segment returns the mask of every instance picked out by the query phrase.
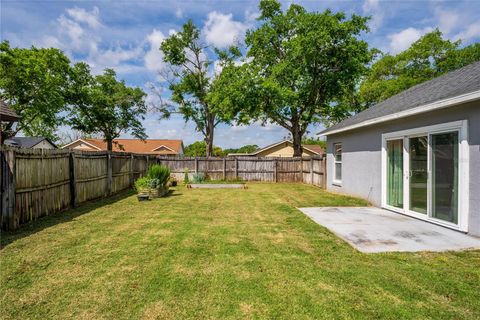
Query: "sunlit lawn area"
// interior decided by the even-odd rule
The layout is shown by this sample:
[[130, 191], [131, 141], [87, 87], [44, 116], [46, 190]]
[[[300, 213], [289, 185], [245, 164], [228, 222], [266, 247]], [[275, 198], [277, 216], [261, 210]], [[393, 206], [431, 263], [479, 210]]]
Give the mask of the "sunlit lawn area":
[[147, 202], [138, 202], [133, 193], [125, 193], [112, 199], [88, 204], [78, 209], [43, 219], [14, 233], [2, 234], [0, 297], [2, 319], [57, 318], [109, 319], [248, 318], [310, 318], [471, 319], [480, 318], [480, 251], [448, 253], [409, 253], [361, 254], [328, 231], [305, 217], [296, 207], [315, 206], [365, 205], [364, 201], [327, 193], [316, 187], [297, 184], [249, 184], [248, 190], [232, 189], [187, 189], [179, 186], [169, 197]]

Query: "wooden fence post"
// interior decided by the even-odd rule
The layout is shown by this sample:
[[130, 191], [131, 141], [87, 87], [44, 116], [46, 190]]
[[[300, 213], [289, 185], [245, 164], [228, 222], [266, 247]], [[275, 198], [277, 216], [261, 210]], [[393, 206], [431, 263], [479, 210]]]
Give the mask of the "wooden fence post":
[[71, 207], [76, 207], [76, 182], [75, 161], [75, 154], [73, 150], [71, 150], [69, 156], [69, 171], [70, 189], [71, 203]]
[[198, 158], [196, 157], [195, 156], [194, 169], [195, 174], [198, 174]]
[[112, 156], [110, 151], [107, 151], [107, 193], [108, 195], [112, 194], [112, 185], [113, 181], [112, 170], [113, 172], [112, 165]]
[[300, 164], [300, 178], [298, 182], [303, 182], [303, 158], [302, 156], [299, 160]]
[[226, 180], [226, 158], [223, 158], [223, 180]]
[[313, 173], [314, 165], [314, 158], [313, 155], [310, 159], [310, 182], [313, 186], [314, 182], [314, 171]]
[[133, 186], [134, 182], [134, 156], [132, 152], [130, 155], [130, 183], [129, 181], [130, 186]]
[[14, 230], [16, 228], [15, 209], [16, 208], [15, 204], [16, 176], [16, 167], [15, 150], [3, 150], [2, 153], [2, 176], [1, 178], [3, 182], [3, 188], [1, 198], [2, 196], [2, 210], [1, 214], [2, 218], [2, 226], [6, 229]]
[[238, 159], [239, 158], [235, 157], [235, 162], [234, 167], [235, 165], [234, 169], [235, 175], [235, 179], [238, 179]]
[[274, 182], [277, 183], [278, 181], [278, 165], [277, 161], [278, 161], [275, 157], [274, 162]]

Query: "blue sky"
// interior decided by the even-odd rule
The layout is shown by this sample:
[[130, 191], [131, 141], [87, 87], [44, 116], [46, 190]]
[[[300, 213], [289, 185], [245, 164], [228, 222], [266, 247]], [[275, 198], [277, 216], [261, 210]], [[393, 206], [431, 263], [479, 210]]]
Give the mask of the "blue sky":
[[[188, 19], [192, 19], [202, 30], [203, 41], [213, 46], [224, 47], [237, 40], [241, 40], [246, 30], [255, 26], [258, 13], [258, 1], [225, 0], [221, 1], [205, 0], [173, 1], [167, 0], [129, 1], [17, 1], [1, 0], [1, 39], [9, 40], [12, 46], [28, 47], [32, 45], [40, 47], [56, 47], [61, 49], [74, 61], [87, 61], [97, 74], [107, 67], [115, 69], [119, 77], [131, 85], [140, 87], [148, 92], [148, 84], [153, 83], [160, 87], [158, 72], [164, 67], [161, 54], [158, 49], [163, 39], [176, 30]], [[385, 52], [397, 53], [406, 48], [423, 34], [437, 27], [451, 40], [463, 39], [464, 45], [480, 41], [480, 0], [460, 1], [385, 1], [371, 0], [343, 1], [312, 1], [282, 1], [284, 9], [292, 2], [300, 4], [310, 10], [322, 11], [328, 8], [333, 10], [372, 16], [370, 23], [371, 32], [362, 36], [373, 46]], [[216, 131], [215, 144], [224, 147], [236, 147], [247, 144], [267, 145], [281, 139], [287, 135], [287, 130], [272, 124], [262, 125], [255, 123], [249, 126], [233, 127], [222, 125]], [[185, 144], [201, 139], [191, 123], [185, 123], [179, 115], [167, 120], [158, 121], [158, 115], [150, 113], [144, 123], [150, 138], [183, 139]], [[322, 126], [313, 126], [309, 129], [312, 134], [320, 130]], [[149, 94], [148, 100], [155, 102], [155, 95]]]

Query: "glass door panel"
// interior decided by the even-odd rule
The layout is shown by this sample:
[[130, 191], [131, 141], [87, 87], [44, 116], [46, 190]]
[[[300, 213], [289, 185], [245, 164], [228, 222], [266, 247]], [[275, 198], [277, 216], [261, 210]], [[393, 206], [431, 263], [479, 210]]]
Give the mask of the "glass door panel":
[[432, 217], [456, 224], [458, 223], [458, 154], [459, 150], [458, 143], [458, 132], [448, 132], [450, 133], [431, 134], [432, 154]]
[[419, 137], [413, 137], [409, 138], [409, 166], [410, 170], [409, 175], [409, 197], [410, 201], [409, 205], [409, 209], [418, 213], [427, 214], [428, 180], [428, 136], [421, 136]]
[[399, 139], [397, 140], [391, 140], [387, 141], [387, 204], [391, 206], [399, 208], [403, 208], [403, 143], [403, 139]]

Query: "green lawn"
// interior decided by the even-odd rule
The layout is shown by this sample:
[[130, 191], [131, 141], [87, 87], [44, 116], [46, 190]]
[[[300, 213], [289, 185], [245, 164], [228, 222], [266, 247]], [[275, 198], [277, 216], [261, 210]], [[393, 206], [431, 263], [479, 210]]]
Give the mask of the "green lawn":
[[132, 193], [125, 193], [112, 199], [89, 204], [77, 209], [41, 220], [14, 233], [2, 235], [0, 295], [2, 319], [56, 318], [111, 319], [167, 319], [190, 318], [209, 319], [266, 318], [305, 319], [309, 318], [396, 319], [480, 319], [480, 251], [449, 253], [410, 253], [362, 254], [296, 210], [299, 206], [366, 205], [362, 200], [328, 194], [317, 188], [298, 184], [249, 184], [249, 189], [188, 190], [180, 186], [169, 197], [140, 203]]

